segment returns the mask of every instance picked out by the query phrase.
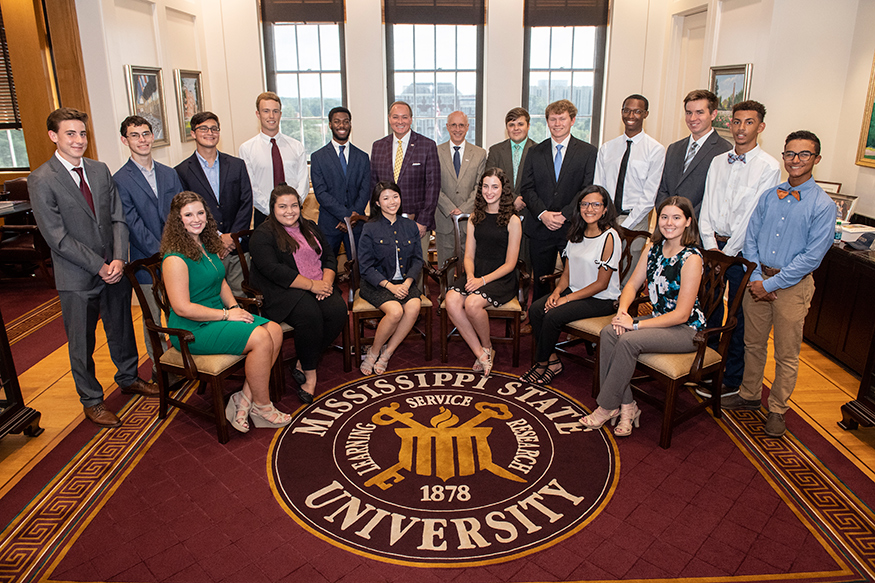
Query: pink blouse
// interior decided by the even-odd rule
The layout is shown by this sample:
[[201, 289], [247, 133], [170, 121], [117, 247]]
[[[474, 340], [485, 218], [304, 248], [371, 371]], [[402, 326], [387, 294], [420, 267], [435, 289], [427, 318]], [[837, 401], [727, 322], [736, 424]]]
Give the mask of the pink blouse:
[[300, 226], [296, 224], [295, 226], [289, 227], [284, 227], [287, 233], [297, 241], [298, 245], [298, 249], [293, 253], [299, 273], [306, 278], [314, 280], [322, 280], [323, 274], [321, 260], [321, 254], [316, 252], [310, 245], [300, 230]]

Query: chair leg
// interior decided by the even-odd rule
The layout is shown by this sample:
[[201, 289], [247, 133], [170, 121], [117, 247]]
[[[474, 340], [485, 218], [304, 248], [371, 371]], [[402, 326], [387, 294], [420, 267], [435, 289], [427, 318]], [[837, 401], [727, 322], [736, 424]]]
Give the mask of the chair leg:
[[444, 363], [448, 362], [448, 318], [447, 309], [442, 309], [439, 316], [440, 322], [440, 328], [441, 348], [440, 361]]
[[662, 426], [659, 445], [664, 449], [668, 449], [670, 446], [672, 434], [676, 402], [679, 385], [674, 379], [668, 385], [666, 392], [666, 396], [664, 406]]
[[596, 346], [593, 368], [592, 389], [592, 396], [594, 399], [597, 398], [600, 392], [600, 357], [599, 359], [600, 351]]
[[350, 327], [349, 320], [348, 318], [342, 330], [342, 342], [344, 354], [343, 362], [344, 372], [351, 372], [351, 364], [352, 360], [350, 352], [351, 347], [350, 344]]
[[[168, 407], [169, 383], [169, 379], [167, 373], [162, 370], [158, 373], [159, 395], [159, 402], [158, 419], [166, 419]], [[155, 354], [156, 359], [160, 357]]]
[[277, 403], [281, 401], [285, 391], [285, 375], [284, 370], [285, 366], [285, 362], [280, 354], [274, 363], [271, 373], [270, 380], [269, 390], [272, 402]]
[[432, 309], [427, 309], [425, 314], [426, 324], [426, 336], [425, 340], [426, 360], [430, 362], [433, 358], [432, 337], [433, 333], [432, 328]]
[[512, 334], [513, 351], [512, 356], [512, 363], [515, 368], [519, 366], [520, 352], [520, 330], [521, 326], [520, 313], [515, 313], [512, 322], [513, 329]]
[[361, 348], [361, 336], [363, 333], [361, 322], [357, 314], [353, 314], [352, 318], [352, 322], [354, 337], [354, 354], [356, 358], [356, 363], [360, 362], [362, 357]]
[[227, 443], [230, 439], [227, 420], [225, 417], [224, 385], [223, 379], [217, 378], [213, 378], [210, 383], [213, 394], [213, 403], [215, 422], [217, 427], [218, 439], [221, 444]]

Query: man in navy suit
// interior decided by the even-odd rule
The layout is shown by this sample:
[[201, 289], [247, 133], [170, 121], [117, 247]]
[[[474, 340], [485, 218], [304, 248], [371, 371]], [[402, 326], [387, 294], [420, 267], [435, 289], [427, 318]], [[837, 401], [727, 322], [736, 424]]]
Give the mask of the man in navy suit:
[[217, 224], [224, 247], [221, 255], [226, 268], [226, 279], [234, 295], [241, 295], [242, 271], [235, 244], [230, 234], [250, 228], [253, 214], [252, 192], [250, 180], [245, 163], [242, 159], [217, 151], [220, 134], [220, 127], [217, 115], [209, 111], [196, 113], [191, 120], [191, 134], [196, 142], [196, 152], [175, 167], [184, 189], [198, 193], [204, 198]]
[[441, 173], [436, 144], [433, 140], [410, 130], [413, 119], [412, 110], [407, 102], [397, 101], [390, 106], [388, 118], [392, 133], [373, 143], [371, 154], [371, 189], [380, 181], [393, 181], [401, 188], [402, 211], [418, 224], [423, 251], [423, 258], [427, 257], [430, 231], [435, 228], [435, 213], [441, 185]]
[[529, 251], [534, 279], [533, 301], [550, 292], [549, 285], [541, 284], [540, 277], [553, 273], [558, 255], [565, 247], [568, 222], [579, 211], [574, 204], [575, 197], [584, 187], [592, 184], [598, 152], [594, 146], [570, 135], [578, 111], [570, 100], [559, 100], [547, 106], [545, 113], [551, 137], [531, 148], [525, 160], [521, 190], [521, 195], [534, 221], [525, 221], [524, 232], [529, 236]]
[[[158, 252], [165, 222], [174, 196], [184, 189], [176, 172], [171, 168], [153, 160], [151, 154], [154, 138], [150, 121], [140, 116], [129, 116], [120, 124], [121, 142], [130, 149], [130, 159], [112, 176], [121, 200], [129, 230], [130, 254], [131, 261], [149, 257]], [[161, 313], [152, 293], [152, 279], [145, 271], [139, 270], [137, 277], [146, 298], [152, 317], [160, 319]], [[145, 342], [148, 354], [153, 363], [153, 375], [155, 370], [153, 349], [144, 318], [143, 323]]]
[[693, 90], [684, 98], [685, 122], [692, 135], [672, 143], [667, 149], [661, 182], [656, 194], [655, 207], [658, 208], [662, 201], [672, 196], [684, 196], [692, 202], [695, 214], [698, 219], [704, 194], [707, 175], [711, 161], [714, 157], [731, 149], [732, 145], [713, 130], [712, 124], [717, 114], [717, 97], [713, 92], [706, 90]]
[[349, 250], [349, 236], [343, 219], [349, 217], [354, 229], [354, 240], [358, 242], [363, 222], [367, 219], [363, 212], [370, 198], [370, 162], [367, 154], [350, 143], [351, 125], [351, 113], [346, 107], [335, 107], [328, 114], [329, 127], [332, 133], [332, 141], [311, 155], [311, 177], [314, 193], [320, 206], [318, 225], [337, 256], [342, 241]]

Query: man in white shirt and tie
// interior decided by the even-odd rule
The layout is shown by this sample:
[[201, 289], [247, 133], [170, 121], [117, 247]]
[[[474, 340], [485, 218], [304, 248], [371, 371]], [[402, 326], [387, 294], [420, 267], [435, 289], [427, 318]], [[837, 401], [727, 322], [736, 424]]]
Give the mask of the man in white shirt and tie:
[[305, 150], [301, 142], [284, 134], [280, 130], [282, 107], [279, 96], [273, 92], [263, 92], [256, 98], [256, 116], [260, 122], [261, 132], [240, 146], [239, 155], [245, 162], [252, 186], [254, 215], [254, 227], [262, 223], [269, 213], [270, 194], [275, 186], [284, 183], [295, 188], [303, 201], [309, 192], [309, 180]]

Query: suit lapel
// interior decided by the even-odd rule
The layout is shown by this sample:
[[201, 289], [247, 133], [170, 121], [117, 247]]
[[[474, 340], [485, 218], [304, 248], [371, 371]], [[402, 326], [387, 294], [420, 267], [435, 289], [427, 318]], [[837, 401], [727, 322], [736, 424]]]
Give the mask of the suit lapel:
[[[140, 169], [136, 167], [134, 161], [130, 160], [126, 165], [126, 169], [130, 176], [131, 181], [139, 187], [143, 191], [150, 203], [157, 208], [157, 198], [151, 188], [147, 180]], [[155, 170], [156, 184], [159, 192], [162, 192], [162, 178], [157, 169], [153, 160], [153, 169]]]
[[[204, 172], [196, 152], [188, 159], [190, 174], [197, 178], [201, 182], [201, 186], [205, 189], [204, 192], [212, 192], [212, 188]], [[221, 184], [221, 172], [220, 173], [220, 186]], [[221, 170], [221, 164], [219, 169]]]
[[469, 149], [470, 143], [466, 142], [465, 149], [465, 153], [461, 156], [460, 169], [459, 174], [457, 178], [460, 179], [464, 176], [470, 166], [471, 155], [471, 149]]
[[219, 188], [218, 198], [221, 204], [222, 195], [225, 191], [225, 186], [228, 174], [228, 161], [227, 157], [223, 154], [219, 152], [217, 159], [219, 162], [220, 167], [219, 169], [220, 173]]
[[[532, 145], [534, 145], [534, 141], [528, 138], [527, 138], [520, 157], [519, 166], [517, 170], [515, 189], [518, 192], [521, 185], [523, 170], [526, 157]], [[508, 148], [512, 167], [512, 157], [513, 153], [511, 144], [509, 139], [508, 144]]]
[[[79, 187], [62, 163], [53, 156], [51, 160], [56, 179], [63, 189], [76, 205], [80, 206], [92, 219], [96, 221], [96, 216], [85, 199]], [[84, 166], [84, 157], [83, 159], [83, 168]]]
[[[415, 153], [416, 139], [417, 135], [411, 129], [410, 139], [404, 156], [399, 174], [398, 181], [400, 181], [402, 176], [405, 174], [405, 170], [411, 166]], [[391, 159], [391, 164], [394, 172], [394, 155]]]

